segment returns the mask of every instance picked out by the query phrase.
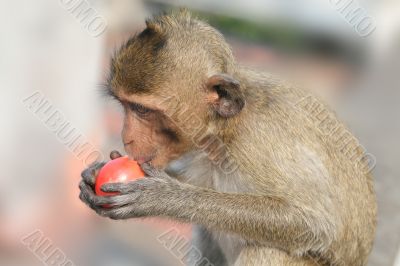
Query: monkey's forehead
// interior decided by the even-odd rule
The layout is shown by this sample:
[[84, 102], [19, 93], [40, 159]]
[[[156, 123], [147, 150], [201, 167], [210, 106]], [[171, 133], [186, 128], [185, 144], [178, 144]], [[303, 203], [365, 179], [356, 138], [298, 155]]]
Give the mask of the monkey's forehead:
[[117, 55], [117, 58], [113, 59], [111, 63], [111, 69], [109, 79], [109, 84], [111, 88], [123, 88], [131, 93], [149, 93], [162, 85], [168, 78], [168, 74], [171, 70], [171, 68], [166, 60], [152, 53], [150, 53], [144, 49], [138, 50], [126, 50]]
[[159, 32], [152, 28], [146, 28], [140, 33], [132, 37], [124, 44], [120, 47], [111, 61], [111, 69], [109, 77], [109, 85], [112, 87], [122, 87], [137, 93], [142, 93], [147, 92], [158, 84], [161, 80], [165, 80], [165, 71], [168, 67], [168, 61], [164, 58], [166, 53], [162, 51], [166, 49], [167, 41], [167, 37], [164, 33]]

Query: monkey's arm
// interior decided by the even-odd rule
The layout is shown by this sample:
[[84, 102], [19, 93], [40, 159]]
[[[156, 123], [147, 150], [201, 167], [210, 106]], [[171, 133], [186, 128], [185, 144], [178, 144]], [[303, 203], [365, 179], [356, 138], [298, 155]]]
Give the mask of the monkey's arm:
[[[103, 185], [102, 190], [106, 192], [119, 192], [121, 195], [101, 197], [94, 194], [92, 187], [84, 182], [81, 182], [81, 199], [100, 215], [114, 219], [124, 219], [136, 217], [161, 216], [173, 218], [186, 222], [191, 222], [203, 225], [207, 228], [214, 229], [237, 234], [248, 240], [300, 254], [309, 251], [319, 251], [328, 247], [334, 234], [332, 224], [323, 217], [317, 217], [311, 209], [301, 208], [283, 198], [245, 194], [223, 193], [182, 183], [170, 177], [166, 173], [153, 168], [147, 164], [143, 164], [142, 167], [148, 177], [127, 184], [117, 183]], [[113, 207], [103, 207], [106, 204]]]

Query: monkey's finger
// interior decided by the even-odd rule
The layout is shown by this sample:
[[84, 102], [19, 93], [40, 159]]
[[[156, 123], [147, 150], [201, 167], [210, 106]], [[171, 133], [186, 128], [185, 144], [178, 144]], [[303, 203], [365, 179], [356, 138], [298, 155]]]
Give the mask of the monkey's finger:
[[110, 158], [113, 160], [117, 158], [122, 157], [121, 153], [115, 150], [113, 150], [110, 154]]
[[123, 219], [134, 217], [139, 217], [139, 215], [135, 215], [132, 206], [128, 205], [123, 207], [111, 209], [104, 208], [96, 210], [96, 211], [100, 216], [107, 217], [114, 220]]
[[89, 199], [88, 192], [84, 187], [87, 186], [82, 180], [79, 186], [80, 190], [80, 192], [79, 197], [81, 201], [91, 208], [94, 209], [95, 209], [95, 206], [89, 202], [88, 197]]
[[90, 206], [86, 198], [85, 197], [84, 193], [80, 192], [79, 197], [81, 201], [87, 205], [92, 208], [92, 206]]
[[138, 181], [130, 181], [132, 182], [124, 183], [109, 183], [102, 185], [100, 189], [104, 192], [108, 192], [106, 193], [113, 192], [118, 192], [122, 194], [127, 194], [134, 191], [138, 189], [139, 188], [135, 183]]
[[141, 195], [141, 191], [137, 192], [132, 192], [128, 194], [124, 194], [120, 195], [112, 196], [109, 197], [110, 202], [109, 205], [111, 208], [124, 206], [132, 203]]
[[92, 187], [83, 180], [81, 180], [79, 184], [79, 188], [81, 192], [92, 191], [90, 192], [94, 193], [93, 188], [94, 187]]
[[88, 201], [87, 197], [84, 192], [81, 191], [79, 197], [82, 202], [89, 207], [94, 210], [98, 207]]
[[81, 178], [82, 176], [83, 181], [90, 185], [94, 185], [95, 181], [95, 176], [93, 172], [93, 169], [89, 168], [85, 169], [81, 174]]
[[79, 185], [80, 191], [80, 199], [82, 200], [90, 206], [92, 207], [95, 203], [94, 197], [96, 196], [94, 193], [93, 189], [87, 184], [83, 181], [81, 181]]
[[119, 198], [116, 197], [118, 196], [99, 196], [94, 193], [93, 189], [86, 184], [82, 181], [81, 180], [80, 187], [79, 185], [81, 191], [80, 198], [84, 201], [92, 208], [95, 206], [112, 204], [111, 205], [119, 203], [117, 202], [123, 200]]
[[116, 208], [124, 206], [129, 204], [136, 200], [140, 195], [140, 193], [136, 193], [127, 195], [109, 196], [103, 197], [94, 196], [99, 198], [95, 199], [94, 199], [86, 193], [85, 192], [81, 192], [79, 196], [82, 202], [83, 202], [87, 205], [94, 210], [96, 210], [100, 208]]
[[170, 177], [163, 171], [156, 168], [149, 163], [143, 163], [140, 165], [142, 169], [148, 177], [166, 178]]
[[90, 185], [93, 186], [94, 186], [97, 175], [99, 171], [105, 164], [104, 162], [96, 162], [90, 166], [81, 173], [81, 176], [84, 181], [85, 182]]

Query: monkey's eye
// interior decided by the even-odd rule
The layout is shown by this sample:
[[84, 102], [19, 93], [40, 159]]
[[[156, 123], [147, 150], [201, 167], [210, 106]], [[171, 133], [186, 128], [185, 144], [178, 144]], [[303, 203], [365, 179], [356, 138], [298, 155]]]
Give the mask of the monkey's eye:
[[135, 103], [129, 103], [129, 108], [134, 112], [140, 116], [144, 116], [148, 114], [153, 111], [151, 109], [147, 108], [142, 105]]

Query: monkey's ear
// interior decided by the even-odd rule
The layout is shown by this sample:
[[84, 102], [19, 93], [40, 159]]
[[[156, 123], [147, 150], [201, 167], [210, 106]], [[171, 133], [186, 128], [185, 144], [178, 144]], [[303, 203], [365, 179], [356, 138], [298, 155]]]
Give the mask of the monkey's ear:
[[244, 98], [243, 94], [240, 89], [240, 83], [232, 77], [228, 75], [224, 74], [218, 74], [210, 77], [207, 82], [208, 96], [208, 101], [212, 106], [215, 111], [221, 116], [226, 118], [233, 117], [241, 111], [245, 104]]

